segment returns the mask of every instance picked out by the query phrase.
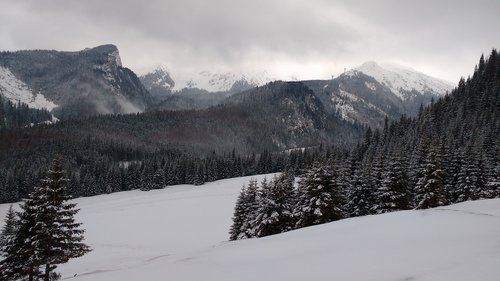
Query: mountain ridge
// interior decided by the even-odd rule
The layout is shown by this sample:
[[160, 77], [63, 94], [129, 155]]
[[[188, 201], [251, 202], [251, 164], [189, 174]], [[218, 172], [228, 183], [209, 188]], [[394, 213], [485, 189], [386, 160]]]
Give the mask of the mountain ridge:
[[415, 91], [422, 94], [433, 94], [437, 96], [441, 96], [451, 91], [454, 87], [452, 84], [441, 79], [435, 78], [415, 70], [413, 68], [394, 64], [384, 63], [380, 64], [374, 61], [368, 61], [359, 66], [348, 71], [343, 75], [356, 75], [356, 72], [361, 72], [376, 79], [379, 83], [388, 87], [391, 91], [404, 100], [412, 98], [416, 95]]
[[46, 99], [58, 106], [51, 108], [55, 116], [72, 118], [100, 114], [112, 114], [142, 112], [149, 106], [152, 100], [150, 95], [140, 82], [135, 73], [122, 65], [118, 49], [115, 45], [109, 44], [86, 49], [79, 51], [27, 50], [12, 52], [0, 52], [0, 66], [8, 70], [32, 92], [43, 95]]
[[[397, 65], [385, 66], [388, 70], [380, 66], [375, 62], [366, 62], [362, 66], [355, 68], [329, 80], [305, 80], [301, 82], [310, 87], [321, 101], [329, 113], [336, 114], [345, 121], [354, 122], [374, 127], [383, 127], [385, 117], [394, 120], [403, 115], [415, 116], [422, 105], [428, 105], [432, 99], [436, 99], [444, 95], [454, 87], [442, 81], [419, 72], [407, 67]], [[177, 110], [200, 109], [224, 103], [226, 99], [231, 99], [231, 95], [250, 89], [251, 85], [243, 83], [242, 87], [235, 89], [234, 85], [230, 90], [211, 92], [209, 88], [183, 88], [183, 90], [174, 90], [169, 83], [164, 92], [164, 98], [156, 108], [160, 109]]]

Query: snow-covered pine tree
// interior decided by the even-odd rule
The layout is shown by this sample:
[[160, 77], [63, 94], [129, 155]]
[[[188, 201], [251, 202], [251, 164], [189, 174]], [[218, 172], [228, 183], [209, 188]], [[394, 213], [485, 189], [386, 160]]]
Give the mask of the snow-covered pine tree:
[[490, 185], [488, 180], [489, 178], [489, 173], [485, 164], [485, 160], [481, 154], [478, 154], [476, 163], [477, 165], [477, 172], [476, 187], [478, 192], [477, 197], [480, 199], [488, 199], [495, 198], [496, 192], [496, 188], [495, 190], [494, 186]]
[[417, 209], [426, 209], [441, 206], [445, 204], [444, 190], [443, 171], [440, 164], [440, 155], [432, 150], [427, 155], [420, 168], [420, 172], [418, 173], [421, 177], [416, 184], [415, 189], [415, 205]]
[[18, 228], [18, 216], [14, 210], [12, 205], [11, 204], [7, 213], [4, 221], [4, 225], [1, 232], [0, 233], [0, 256], [3, 256], [5, 252], [6, 254], [6, 249], [12, 244], [16, 235]]
[[444, 185], [444, 189], [447, 203], [452, 204], [458, 202], [459, 192], [459, 182], [461, 167], [464, 161], [463, 156], [463, 152], [459, 150], [455, 150], [451, 155], [451, 159], [446, 167], [446, 175]]
[[[243, 186], [236, 203], [233, 218], [233, 224], [230, 230], [230, 240], [235, 240], [244, 239], [248, 238], [255, 237], [254, 228], [255, 215], [258, 207], [257, 202], [258, 185], [256, 179], [251, 179], [247, 187]], [[267, 184], [264, 178], [264, 185], [268, 185]]]
[[237, 240], [240, 235], [243, 231], [242, 227], [245, 220], [247, 208], [246, 196], [247, 192], [245, 186], [243, 186], [242, 190], [241, 190], [236, 202], [233, 217], [232, 219], [233, 223], [231, 227], [229, 232], [230, 236], [229, 240]]
[[298, 228], [325, 223], [341, 219], [345, 217], [345, 212], [343, 208], [345, 203], [345, 197], [341, 188], [338, 182], [338, 175], [333, 164], [334, 163], [325, 162], [321, 163], [315, 163], [311, 169], [307, 171], [303, 178], [299, 181], [297, 201], [295, 206], [294, 215], [297, 221], [295, 226]]
[[488, 174], [487, 175], [487, 186], [491, 192], [491, 198], [496, 198], [500, 197], [500, 163], [495, 163], [497, 164], [491, 164], [491, 168]]
[[290, 181], [290, 178], [285, 172], [279, 176], [274, 177], [267, 187], [263, 186], [261, 187], [260, 194], [258, 198], [258, 208], [256, 215], [254, 227], [255, 227], [255, 236], [260, 237], [281, 233], [290, 230], [293, 226], [293, 218], [292, 214], [293, 208], [289, 198], [294, 198], [293, 193], [293, 182]]
[[90, 248], [82, 242], [84, 230], [80, 229], [81, 224], [75, 222], [74, 216], [78, 211], [75, 204], [66, 202], [71, 198], [66, 194], [66, 186], [67, 180], [64, 176], [61, 158], [55, 158], [46, 178], [42, 182], [41, 186], [36, 187], [24, 204], [15, 244], [15, 253], [9, 252], [6, 259], [11, 259], [14, 263], [13, 277], [17, 278], [26, 276], [31, 280], [37, 276], [40, 268], [44, 271], [42, 275], [44, 281], [49, 281], [55, 268], [59, 264], [66, 263], [69, 259], [79, 257], [89, 252]]
[[346, 209], [348, 216], [352, 217], [368, 215], [373, 214], [373, 208], [376, 200], [372, 186], [367, 182], [366, 177], [362, 175], [361, 169], [357, 169], [354, 173], [350, 180], [349, 185], [349, 191], [348, 202], [346, 206]]
[[[258, 203], [258, 194], [261, 192], [258, 185], [256, 179], [251, 179], [246, 190], [245, 197], [246, 205], [245, 216], [241, 227], [241, 231], [237, 239], [244, 239], [249, 238], [256, 237], [256, 219], [259, 206]], [[261, 184], [261, 188], [268, 188], [267, 180], [268, 179], [264, 178]]]
[[38, 280], [38, 277], [41, 272], [39, 268], [41, 264], [36, 255], [36, 251], [32, 244], [35, 233], [34, 230], [37, 222], [36, 217], [40, 202], [39, 200], [33, 200], [31, 193], [30, 196], [21, 207], [22, 211], [19, 215], [19, 219], [16, 234], [13, 241], [4, 250], [4, 258], [0, 263], [1, 280], [9, 281], [12, 280], [27, 280], [29, 281]]
[[410, 196], [410, 192], [409, 192], [406, 179], [402, 165], [402, 161], [400, 157], [395, 155], [392, 155], [387, 163], [383, 176], [382, 184], [377, 193], [378, 200], [377, 213], [382, 213], [401, 210], [411, 209]]
[[152, 188], [155, 189], [161, 189], [165, 187], [166, 183], [165, 175], [164, 171], [160, 168], [158, 168], [153, 175], [152, 184]]
[[5, 224], [0, 234], [0, 280], [9, 280], [9, 276], [12, 276], [13, 272], [12, 273], [13, 266], [12, 262], [14, 261], [8, 259], [9, 253], [15, 250], [15, 240], [17, 233], [19, 225], [19, 221], [17, 213], [13, 210], [13, 206], [11, 204], [10, 206], [5, 219]]
[[475, 162], [471, 157], [471, 155], [468, 155], [467, 160], [462, 163], [458, 177], [458, 185], [456, 190], [457, 196], [457, 202], [462, 202], [472, 200], [476, 200], [477, 196], [478, 190], [476, 186], [478, 175], [478, 168]]
[[415, 187], [419, 181], [424, 175], [424, 169], [422, 169], [428, 153], [428, 144], [421, 141], [417, 146], [413, 154], [410, 156], [409, 167], [407, 174], [408, 178], [408, 186]]

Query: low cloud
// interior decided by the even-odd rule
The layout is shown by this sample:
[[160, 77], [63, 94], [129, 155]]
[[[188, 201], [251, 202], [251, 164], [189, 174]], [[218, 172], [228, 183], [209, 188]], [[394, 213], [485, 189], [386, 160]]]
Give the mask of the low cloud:
[[133, 1], [128, 0], [46, 1], [27, 0], [3, 2], [0, 14], [0, 49], [8, 50], [23, 49], [43, 49], [76, 50], [107, 43], [118, 44], [124, 65], [139, 73], [144, 73], [160, 64], [168, 66], [174, 77], [189, 77], [190, 73], [206, 70], [226, 72], [266, 71], [276, 78], [287, 79], [292, 76], [300, 79], [325, 78], [339, 74], [343, 69], [356, 66], [367, 60], [373, 60], [405, 64], [430, 74], [455, 82], [462, 76], [470, 74], [481, 53], [500, 46], [500, 37], [492, 30], [500, 24], [500, 2], [492, 0], [466, 1], [411, 1], [383, 0], [379, 1], [273, 0], [237, 1], [233, 0]]

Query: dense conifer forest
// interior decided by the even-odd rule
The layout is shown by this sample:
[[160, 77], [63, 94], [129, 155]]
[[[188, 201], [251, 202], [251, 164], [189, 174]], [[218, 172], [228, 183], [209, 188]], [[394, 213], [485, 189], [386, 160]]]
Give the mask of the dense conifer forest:
[[[364, 140], [348, 153], [335, 159], [331, 157], [306, 169], [297, 185], [291, 180], [284, 181], [288, 174], [285, 169], [282, 176], [258, 184], [252, 181], [243, 189], [236, 204], [230, 236], [233, 240], [252, 237], [260, 237], [306, 226], [337, 220], [342, 218], [412, 209], [426, 209], [465, 201], [500, 197], [500, 110], [500, 55], [494, 49], [486, 60], [482, 55], [472, 77], [461, 80], [457, 88], [450, 94], [421, 109], [417, 118], [402, 117], [399, 121], [389, 124], [388, 120], [382, 130], [367, 130]], [[268, 224], [273, 224], [273, 230], [266, 232], [259, 231]]]
[[[344, 148], [363, 135], [364, 126], [349, 123], [327, 115], [313, 93], [300, 83], [275, 82], [240, 95], [226, 104], [204, 110], [147, 112], [142, 114], [112, 115], [61, 121], [52, 125], [41, 125], [28, 128], [0, 130], [0, 202], [11, 202], [25, 197], [47, 168], [48, 163], [57, 154], [64, 155], [65, 167], [71, 180], [70, 191], [74, 196], [86, 196], [138, 188], [145, 189], [160, 188], [167, 184], [200, 184], [218, 179], [259, 173], [276, 172], [286, 167], [304, 168], [311, 163], [316, 154], [324, 153], [331, 144]], [[304, 150], [288, 150], [289, 147], [311, 147]], [[326, 143], [324, 151], [316, 151], [320, 143]]]
[[52, 120], [52, 115], [47, 110], [43, 109], [37, 109], [29, 108], [27, 105], [20, 103], [15, 104], [5, 99], [0, 96], [0, 130], [3, 129], [22, 128], [36, 125], [40, 123]]

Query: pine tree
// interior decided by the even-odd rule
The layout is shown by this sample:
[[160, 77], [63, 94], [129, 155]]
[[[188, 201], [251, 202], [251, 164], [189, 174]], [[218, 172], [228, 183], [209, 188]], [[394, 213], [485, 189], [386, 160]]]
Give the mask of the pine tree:
[[66, 263], [69, 259], [79, 257], [90, 251], [89, 247], [82, 243], [84, 230], [79, 229], [81, 224], [75, 222], [74, 216], [78, 211], [75, 204], [66, 202], [70, 199], [66, 192], [66, 184], [67, 180], [64, 176], [61, 158], [55, 158], [48, 175], [42, 182], [41, 186], [36, 187], [22, 207], [21, 219], [15, 241], [13, 251], [8, 252], [6, 260], [13, 261], [8, 265], [12, 266], [12, 277], [17, 278], [27, 276], [30, 281], [37, 277], [41, 266], [44, 272], [42, 276], [44, 281], [49, 281], [58, 264]]
[[421, 177], [418, 181], [415, 187], [415, 204], [417, 209], [426, 209], [441, 206], [445, 204], [444, 191], [443, 171], [440, 167], [440, 157], [434, 151], [430, 151], [424, 161], [420, 168]]
[[[246, 189], [245, 198], [246, 205], [245, 206], [245, 214], [240, 233], [237, 239], [244, 239], [249, 238], [256, 237], [256, 219], [259, 206], [258, 202], [259, 187], [256, 180], [252, 179], [249, 183]], [[261, 184], [261, 189], [268, 188], [267, 181], [265, 177]]]
[[479, 174], [478, 168], [473, 158], [472, 160], [470, 154], [467, 161], [465, 161], [461, 167], [460, 172], [458, 176], [458, 187], [456, 192], [458, 193], [457, 202], [462, 202], [472, 200], [476, 200], [478, 192], [477, 186], [478, 172]]
[[303, 178], [299, 183], [298, 192], [298, 201], [295, 207], [294, 214], [297, 220], [296, 225], [297, 228], [330, 222], [344, 218], [345, 214], [343, 207], [345, 203], [345, 199], [338, 182], [338, 176], [332, 163], [315, 163], [312, 169], [308, 170]]
[[350, 217], [363, 216], [373, 214], [373, 208], [375, 204], [375, 200], [374, 191], [372, 187], [365, 179], [362, 175], [360, 170], [356, 170], [353, 175], [350, 181], [349, 186], [350, 191], [349, 194], [349, 198], [348, 202], [346, 206], [347, 212]]
[[246, 217], [247, 205], [246, 199], [247, 191], [245, 187], [244, 185], [237, 199], [235, 206], [233, 217], [233, 223], [231, 227], [229, 232], [230, 236], [229, 240], [237, 240], [240, 235], [244, 230], [242, 228], [243, 225]]
[[293, 197], [293, 184], [290, 180], [289, 176], [284, 173], [279, 176], [274, 178], [269, 184], [267, 188], [262, 187], [259, 198], [258, 207], [255, 223], [255, 233], [257, 237], [261, 237], [281, 233], [291, 229], [293, 220], [292, 213], [293, 207], [289, 199]]
[[19, 219], [16, 234], [12, 242], [4, 250], [4, 258], [0, 264], [1, 280], [25, 280], [32, 281], [39, 278], [38, 277], [41, 272], [39, 268], [41, 264], [39, 260], [36, 256], [36, 251], [32, 244], [35, 234], [34, 229], [36, 225], [36, 212], [39, 206], [39, 202], [31, 199], [31, 193], [30, 196], [21, 207], [22, 211], [19, 215]]
[[0, 234], [0, 258], [2, 257], [6, 258], [0, 262], [0, 280], [9, 280], [10, 277], [12, 277], [14, 272], [12, 271], [15, 266], [15, 262], [8, 256], [15, 251], [15, 241], [19, 226], [19, 220], [18, 215], [13, 209], [11, 204], [5, 219], [5, 224]]
[[445, 168], [446, 170], [446, 176], [444, 185], [446, 200], [449, 204], [458, 202], [458, 197], [460, 196], [459, 192], [460, 192], [459, 188], [460, 172], [464, 161], [463, 158], [463, 153], [460, 151], [456, 151], [452, 153], [451, 160]]
[[383, 175], [382, 187], [377, 191], [379, 204], [376, 209], [378, 213], [382, 213], [400, 210], [410, 209], [411, 206], [410, 201], [410, 195], [400, 157], [393, 155], [389, 160]]
[[161, 189], [165, 187], [166, 183], [164, 171], [162, 169], [158, 168], [153, 175], [152, 184], [151, 188], [152, 187], [154, 189]]
[[14, 210], [12, 205], [10, 205], [9, 209], [6, 216], [4, 223], [5, 223], [0, 234], [0, 256], [3, 256], [6, 252], [7, 248], [12, 244], [15, 238], [18, 228], [18, 216]]
[[481, 155], [477, 155], [476, 167], [477, 167], [476, 187], [478, 192], [477, 197], [481, 199], [490, 199], [495, 197], [496, 190], [488, 183], [488, 176], [486, 171], [485, 162]]

